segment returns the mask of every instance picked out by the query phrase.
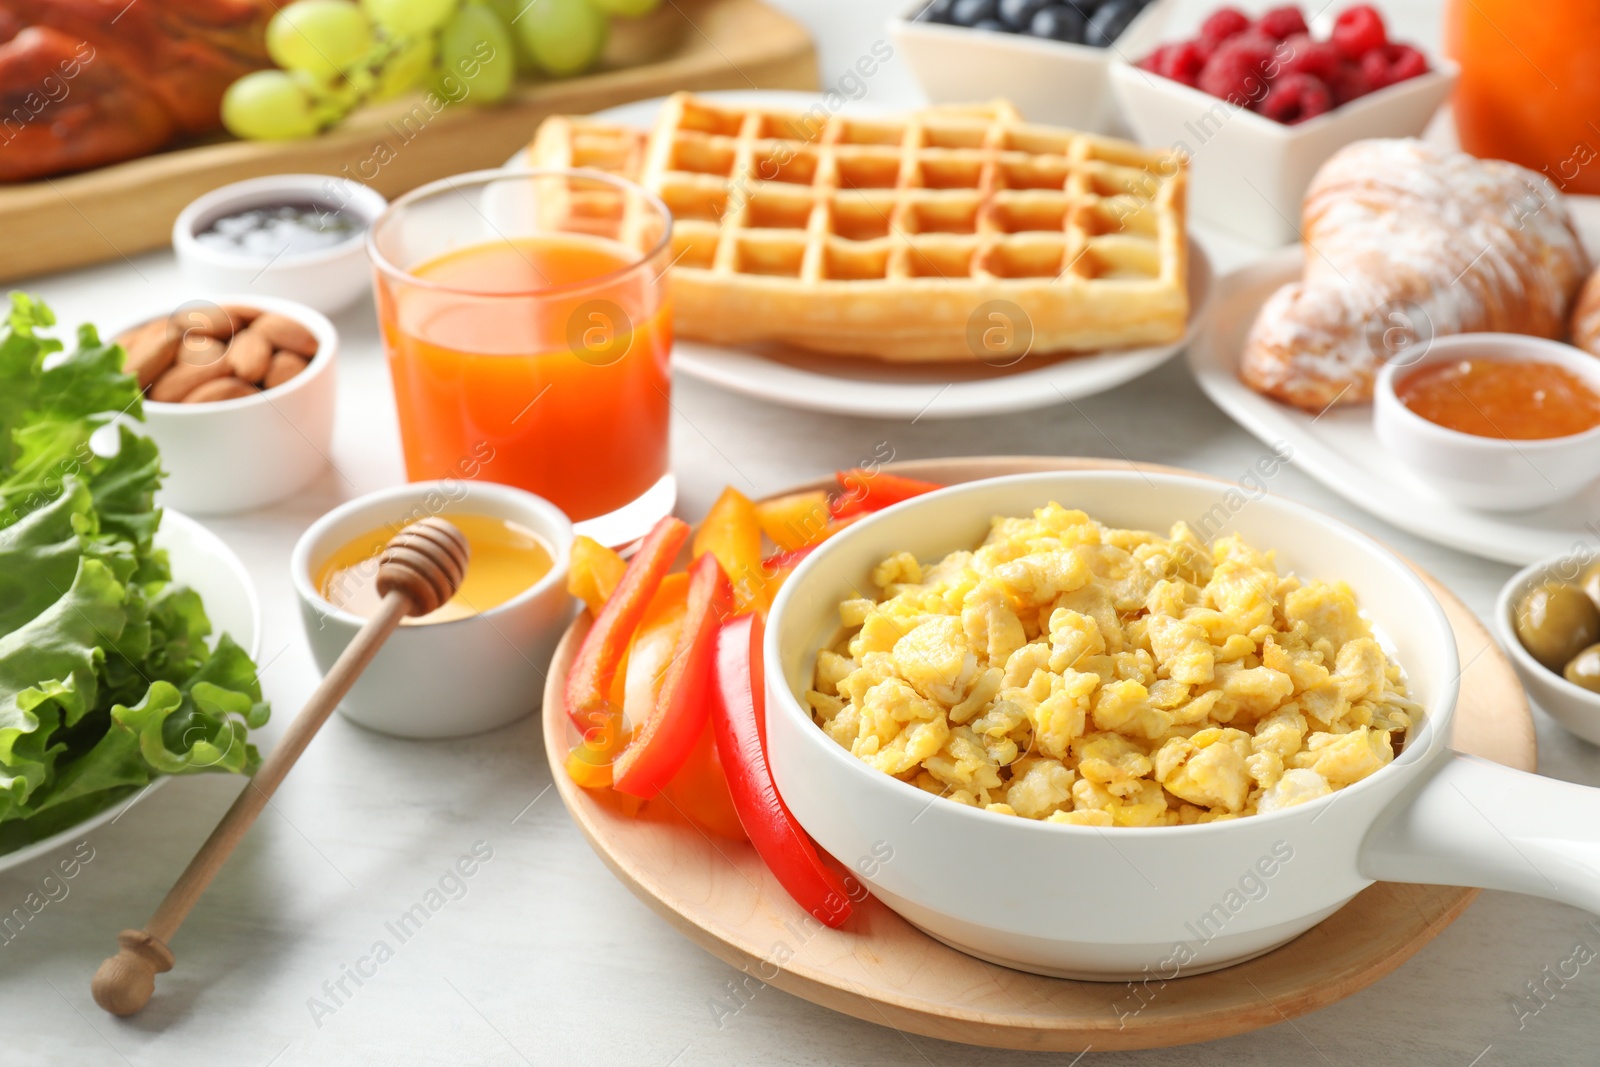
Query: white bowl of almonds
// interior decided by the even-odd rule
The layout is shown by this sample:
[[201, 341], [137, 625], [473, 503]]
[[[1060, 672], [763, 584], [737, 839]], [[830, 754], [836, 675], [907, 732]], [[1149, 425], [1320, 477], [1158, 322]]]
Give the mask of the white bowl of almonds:
[[238, 512], [266, 506], [298, 492], [322, 473], [329, 461], [335, 405], [337, 333], [325, 315], [292, 301], [256, 295], [226, 295], [188, 302], [135, 323], [113, 336], [127, 353], [125, 367], [137, 377], [144, 392], [144, 429], [160, 447], [165, 476], [162, 503], [189, 513], [214, 514]]

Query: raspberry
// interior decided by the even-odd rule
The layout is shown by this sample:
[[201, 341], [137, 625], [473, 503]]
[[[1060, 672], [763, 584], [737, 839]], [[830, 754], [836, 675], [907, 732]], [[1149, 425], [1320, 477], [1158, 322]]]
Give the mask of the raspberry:
[[1359, 67], [1370, 87], [1370, 92], [1384, 88], [1393, 83], [1393, 72], [1388, 59], [1383, 49], [1374, 49], [1359, 58]]
[[1276, 42], [1255, 32], [1246, 32], [1229, 38], [1219, 45], [1199, 75], [1197, 87], [1211, 95], [1228, 100], [1238, 106], [1246, 106], [1261, 99], [1266, 90], [1265, 70], [1273, 60]]
[[1313, 40], [1308, 34], [1295, 34], [1284, 41], [1283, 51], [1288, 52], [1279, 65], [1284, 73], [1308, 73], [1326, 82], [1332, 78], [1340, 63], [1340, 56], [1330, 42]]
[[1373, 87], [1358, 63], [1342, 62], [1329, 78], [1327, 83], [1332, 93], [1335, 105], [1341, 106], [1372, 91]]
[[1386, 30], [1381, 16], [1372, 6], [1363, 4], [1348, 8], [1337, 17], [1330, 39], [1345, 58], [1355, 60], [1387, 43]]
[[1177, 46], [1174, 44], [1162, 44], [1148, 55], [1138, 61], [1136, 65], [1140, 68], [1155, 73], [1162, 73], [1162, 68], [1167, 56]]
[[1255, 24], [1256, 28], [1267, 35], [1279, 40], [1283, 40], [1295, 34], [1307, 34], [1308, 30], [1303, 14], [1298, 6], [1291, 5], [1271, 9], [1262, 15]]
[[1390, 66], [1390, 84], [1409, 79], [1428, 72], [1430, 68], [1427, 60], [1421, 52], [1412, 46], [1404, 44], [1390, 44], [1387, 49], [1387, 56]]
[[1211, 14], [1202, 24], [1200, 30], [1200, 37], [1209, 44], [1215, 45], [1242, 32], [1250, 26], [1250, 20], [1242, 12], [1230, 7], [1222, 7]]
[[1164, 47], [1162, 57], [1155, 68], [1156, 72], [1168, 78], [1193, 87], [1198, 85], [1199, 77], [1209, 58], [1200, 45], [1192, 41], [1185, 41]]
[[1280, 123], [1292, 124], [1304, 121], [1328, 111], [1332, 106], [1332, 94], [1324, 83], [1310, 74], [1300, 73], [1288, 73], [1280, 76], [1274, 81], [1256, 109], [1261, 114]]

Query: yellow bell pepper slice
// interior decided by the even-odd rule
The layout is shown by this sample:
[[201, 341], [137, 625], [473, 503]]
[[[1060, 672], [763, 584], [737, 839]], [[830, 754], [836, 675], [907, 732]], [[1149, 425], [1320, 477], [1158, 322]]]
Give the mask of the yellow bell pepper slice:
[[831, 517], [827, 492], [822, 490], [787, 495], [763, 501], [754, 505], [758, 524], [767, 537], [783, 552], [796, 551], [818, 542], [826, 537]]
[[570, 550], [570, 560], [567, 586], [569, 593], [583, 601], [592, 615], [598, 616], [599, 612], [616, 588], [626, 568], [626, 561], [611, 549], [586, 536], [580, 535], [575, 537]]
[[708, 552], [715, 557], [732, 584], [737, 612], [758, 611], [764, 615], [771, 599], [761, 561], [761, 529], [754, 504], [734, 487], [727, 487], [717, 500], [695, 534], [691, 552], [692, 559]]

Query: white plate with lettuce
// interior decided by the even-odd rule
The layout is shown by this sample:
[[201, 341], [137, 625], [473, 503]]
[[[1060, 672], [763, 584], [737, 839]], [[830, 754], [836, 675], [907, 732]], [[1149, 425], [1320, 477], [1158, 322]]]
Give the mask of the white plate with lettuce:
[[7, 320], [0, 323], [0, 871], [30, 860], [107, 823], [168, 776], [209, 771], [249, 773], [259, 760], [246, 735], [268, 717], [253, 662], [259, 638], [259, 604], [248, 576], [236, 556], [214, 535], [187, 517], [153, 508], [160, 475], [157, 448], [116, 416], [138, 414], [138, 386], [121, 372], [122, 352], [85, 329], [70, 352], [40, 332], [54, 322], [45, 307], [15, 294]]

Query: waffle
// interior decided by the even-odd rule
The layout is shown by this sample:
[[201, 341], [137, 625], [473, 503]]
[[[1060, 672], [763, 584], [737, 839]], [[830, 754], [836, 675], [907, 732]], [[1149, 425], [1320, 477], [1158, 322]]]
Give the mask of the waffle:
[[[987, 357], [982, 331], [1013, 305], [1027, 316], [1033, 353], [1077, 352], [1174, 342], [1184, 335], [1188, 311], [1184, 214], [1185, 163], [1182, 157], [1095, 135], [1023, 123], [1009, 103], [927, 109], [896, 116], [868, 117], [725, 106], [680, 93], [666, 100], [651, 132], [567, 116], [546, 120], [526, 154], [536, 167], [590, 167], [632, 178], [661, 197], [673, 214], [673, 294], [675, 330], [682, 336], [723, 344], [782, 341], [816, 351], [904, 361], [971, 360]], [[616, 212], [614, 235], [626, 239], [627, 212]]]

